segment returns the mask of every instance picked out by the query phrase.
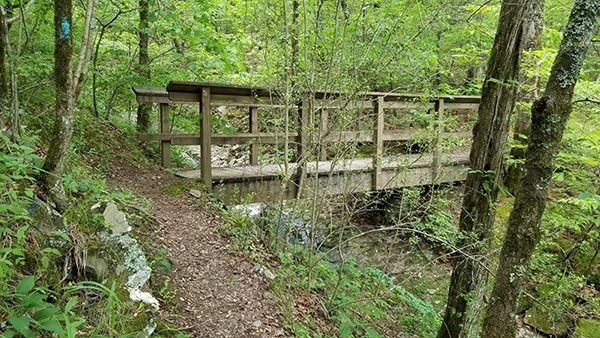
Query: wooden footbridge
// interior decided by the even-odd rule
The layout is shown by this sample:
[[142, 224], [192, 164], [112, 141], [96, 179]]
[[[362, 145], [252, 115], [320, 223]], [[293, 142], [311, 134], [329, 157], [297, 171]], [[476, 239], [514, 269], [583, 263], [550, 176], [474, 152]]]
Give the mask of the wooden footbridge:
[[[160, 141], [163, 167], [171, 167], [171, 146], [200, 146], [200, 169], [178, 169], [175, 174], [185, 178], [201, 180], [206, 188], [229, 203], [241, 199], [255, 201], [290, 199], [306, 196], [320, 196], [459, 181], [466, 179], [472, 124], [480, 99], [474, 96], [446, 96], [426, 97], [419, 95], [377, 92], [346, 93], [319, 91], [297, 93], [258, 87], [172, 81], [166, 88], [133, 87], [138, 101], [160, 105], [158, 126], [159, 132], [139, 135], [141, 141]], [[213, 165], [214, 148], [241, 144], [248, 152], [246, 163], [238, 166], [218, 167]], [[177, 133], [173, 131], [173, 118], [169, 108], [179, 104], [193, 105], [187, 109], [198, 116], [198, 133]], [[241, 127], [234, 132], [216, 133], [210, 125], [225, 108]]]

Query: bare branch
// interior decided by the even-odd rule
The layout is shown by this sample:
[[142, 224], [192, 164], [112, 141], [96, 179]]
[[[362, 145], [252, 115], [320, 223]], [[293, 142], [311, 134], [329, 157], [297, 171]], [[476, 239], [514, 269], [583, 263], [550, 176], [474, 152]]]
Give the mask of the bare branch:
[[579, 100], [574, 101], [573, 104], [582, 103], [589, 103], [600, 104], [600, 101], [598, 100], [591, 99], [586, 97], [586, 98]]
[[11, 24], [24, 17], [24, 14], [27, 13], [30, 7], [35, 1], [36, 0], [30, 0], [24, 7], [23, 9], [23, 6], [20, 6], [19, 14], [11, 18], [7, 19], [7, 24]]

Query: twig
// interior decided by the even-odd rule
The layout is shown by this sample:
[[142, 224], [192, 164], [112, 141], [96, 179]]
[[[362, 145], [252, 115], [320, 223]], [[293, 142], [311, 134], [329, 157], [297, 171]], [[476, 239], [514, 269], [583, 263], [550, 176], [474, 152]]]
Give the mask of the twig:
[[573, 104], [581, 103], [585, 103], [587, 102], [589, 103], [600, 104], [600, 101], [598, 100], [591, 99], [586, 97], [586, 98], [579, 100], [573, 102]]

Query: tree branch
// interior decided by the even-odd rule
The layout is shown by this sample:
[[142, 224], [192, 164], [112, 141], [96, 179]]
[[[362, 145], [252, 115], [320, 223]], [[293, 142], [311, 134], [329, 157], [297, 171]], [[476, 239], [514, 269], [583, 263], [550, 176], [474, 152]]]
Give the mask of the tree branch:
[[11, 18], [7, 19], [7, 24], [11, 24], [24, 17], [24, 14], [27, 13], [30, 7], [35, 1], [36, 0], [30, 0], [24, 7], [20, 6], [21, 10], [20, 8], [19, 14]]
[[573, 104], [582, 103], [589, 103], [600, 104], [600, 101], [598, 100], [591, 99], [586, 97], [586, 98], [579, 100], [574, 101]]

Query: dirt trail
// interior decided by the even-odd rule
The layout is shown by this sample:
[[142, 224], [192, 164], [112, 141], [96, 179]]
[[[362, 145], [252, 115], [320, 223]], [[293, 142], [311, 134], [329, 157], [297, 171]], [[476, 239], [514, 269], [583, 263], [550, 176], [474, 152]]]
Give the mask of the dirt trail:
[[277, 310], [268, 292], [266, 284], [255, 271], [252, 263], [242, 258], [230, 254], [227, 249], [228, 241], [218, 233], [219, 220], [213, 215], [199, 206], [198, 200], [185, 192], [179, 196], [172, 196], [164, 192], [165, 188], [177, 180], [173, 175], [157, 168], [149, 169], [136, 168], [131, 164], [116, 160], [112, 166], [108, 181], [109, 185], [116, 190], [129, 190], [152, 200], [152, 212], [161, 224], [156, 234], [157, 247], [162, 246], [168, 250], [168, 257], [174, 264], [169, 274], [172, 279], [172, 288], [177, 292], [170, 304], [162, 304], [163, 308], [177, 308], [180, 316], [173, 321], [180, 326], [187, 328], [186, 332], [193, 337], [275, 337], [286, 336], [278, 319]]

